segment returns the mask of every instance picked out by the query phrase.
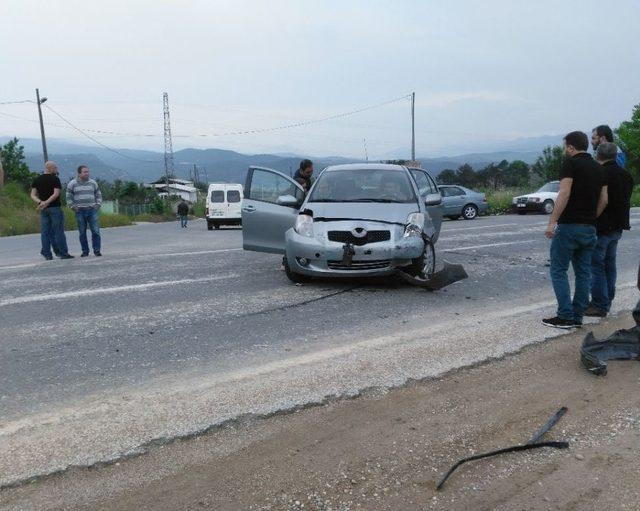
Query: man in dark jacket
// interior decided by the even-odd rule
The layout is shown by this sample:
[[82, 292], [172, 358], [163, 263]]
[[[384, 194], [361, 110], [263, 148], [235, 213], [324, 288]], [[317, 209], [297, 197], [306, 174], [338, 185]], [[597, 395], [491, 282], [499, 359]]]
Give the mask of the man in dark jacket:
[[618, 152], [616, 144], [608, 143], [599, 143], [597, 150], [597, 160], [602, 165], [605, 175], [605, 182], [607, 186], [608, 200], [607, 206], [599, 217], [596, 224], [598, 239], [592, 257], [591, 303], [585, 312], [585, 316], [600, 317], [605, 317], [609, 311], [614, 298], [617, 273], [616, 262], [617, 245], [622, 236], [622, 230], [630, 230], [630, 201], [633, 189], [633, 180], [629, 172], [619, 166], [616, 160]]
[[300, 162], [300, 166], [294, 175], [294, 180], [296, 180], [299, 184], [303, 186], [305, 193], [308, 193], [313, 183], [312, 174], [313, 176], [313, 165], [312, 161], [308, 159], [305, 159]]
[[182, 228], [187, 228], [188, 215], [189, 211], [189, 205], [184, 199], [177, 205], [177, 212], [180, 219]]

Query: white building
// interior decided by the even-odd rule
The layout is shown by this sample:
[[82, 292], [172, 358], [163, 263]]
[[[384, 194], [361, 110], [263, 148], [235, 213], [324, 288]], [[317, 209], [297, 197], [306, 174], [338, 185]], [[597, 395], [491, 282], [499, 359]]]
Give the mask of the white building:
[[197, 202], [198, 194], [197, 188], [193, 186], [193, 182], [186, 180], [174, 178], [169, 178], [169, 184], [167, 185], [164, 179], [145, 185], [151, 188], [155, 188], [161, 197], [166, 197], [167, 193], [171, 196], [177, 196], [186, 201], [193, 203]]

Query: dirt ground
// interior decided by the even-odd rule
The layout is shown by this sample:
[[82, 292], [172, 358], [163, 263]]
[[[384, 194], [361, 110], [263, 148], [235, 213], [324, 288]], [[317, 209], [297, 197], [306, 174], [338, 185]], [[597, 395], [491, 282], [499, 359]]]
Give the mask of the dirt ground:
[[[396, 390], [371, 390], [354, 399], [329, 401], [325, 404], [266, 418], [246, 418], [195, 438], [155, 447], [144, 455], [104, 467], [78, 469], [0, 493], [0, 509], [95, 509], [128, 510], [167, 509], [344, 511], [349, 510], [567, 510], [640, 509], [640, 365], [637, 361], [611, 362], [607, 377], [594, 377], [580, 366], [578, 348], [589, 327], [577, 332], [527, 348], [518, 354], [447, 374], [439, 379], [412, 383]], [[440, 492], [434, 488], [438, 479], [459, 457], [525, 442], [561, 406], [569, 407], [567, 414], [544, 439], [570, 441], [569, 450], [544, 449], [468, 463], [455, 473]], [[625, 317], [606, 320], [593, 329], [600, 337], [634, 324], [629, 313]]]

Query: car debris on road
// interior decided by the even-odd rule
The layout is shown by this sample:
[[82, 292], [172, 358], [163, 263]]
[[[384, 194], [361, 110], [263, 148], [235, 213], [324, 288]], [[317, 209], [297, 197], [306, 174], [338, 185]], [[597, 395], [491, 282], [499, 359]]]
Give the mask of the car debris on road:
[[517, 452], [545, 447], [561, 449], [565, 449], [569, 447], [569, 443], [565, 441], [556, 441], [540, 442], [540, 439], [564, 416], [567, 411], [567, 407], [562, 407], [530, 438], [526, 444], [521, 444], [481, 454], [476, 455], [461, 459], [449, 469], [437, 484], [436, 489], [441, 490], [446, 481], [458, 467], [467, 462], [486, 458], [512, 452]]

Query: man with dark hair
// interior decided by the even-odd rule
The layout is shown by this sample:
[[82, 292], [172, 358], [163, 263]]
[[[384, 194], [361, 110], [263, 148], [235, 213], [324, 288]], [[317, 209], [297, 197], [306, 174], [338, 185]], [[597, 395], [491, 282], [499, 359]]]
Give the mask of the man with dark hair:
[[45, 166], [45, 172], [34, 180], [31, 186], [31, 199], [37, 203], [37, 209], [40, 213], [41, 243], [41, 254], [47, 260], [53, 260], [52, 247], [61, 259], [70, 259], [74, 257], [69, 254], [64, 229], [64, 216], [61, 208], [60, 197], [62, 186], [59, 178], [57, 165], [52, 161], [46, 161]]
[[102, 196], [97, 182], [89, 178], [89, 168], [85, 165], [80, 165], [77, 170], [77, 177], [69, 182], [67, 186], [66, 195], [67, 205], [75, 211], [79, 234], [79, 238], [82, 249], [81, 257], [87, 257], [89, 254], [89, 249], [86, 231], [88, 225], [92, 235], [92, 246], [95, 256], [101, 257], [101, 240], [98, 216], [98, 211], [101, 206], [102, 200]]
[[300, 166], [294, 175], [294, 179], [300, 184], [302, 185], [306, 194], [309, 191], [313, 182], [312, 178], [313, 170], [313, 165], [312, 161], [308, 159], [305, 159], [300, 162]]
[[[614, 133], [608, 125], [600, 125], [595, 128], [592, 131], [591, 143], [594, 151], [596, 151], [601, 143], [614, 143]], [[619, 166], [624, 168], [626, 163], [626, 157], [623, 151], [618, 146], [618, 151], [616, 157], [616, 161]]]
[[[560, 186], [554, 209], [545, 232], [546, 237], [552, 240], [550, 251], [550, 274], [558, 305], [557, 316], [541, 320], [544, 325], [557, 328], [569, 329], [581, 326], [585, 309], [588, 307], [591, 276], [591, 262], [593, 250], [597, 242], [596, 219], [606, 206], [607, 196], [603, 170], [587, 151], [589, 143], [587, 134], [575, 131], [564, 136], [564, 145], [566, 158], [560, 173]], [[567, 272], [571, 262], [575, 276], [575, 285], [574, 296], [572, 301]]]
[[616, 163], [617, 147], [614, 143], [605, 142], [599, 144], [597, 150], [597, 160], [602, 166], [607, 186], [608, 204], [598, 219], [596, 224], [598, 237], [596, 246], [592, 256], [591, 303], [585, 312], [585, 316], [600, 317], [606, 317], [611, 307], [612, 302], [615, 296], [615, 289], [617, 274], [616, 261], [617, 245], [622, 236], [622, 230], [630, 230], [630, 202], [633, 189], [633, 179], [630, 174]]

